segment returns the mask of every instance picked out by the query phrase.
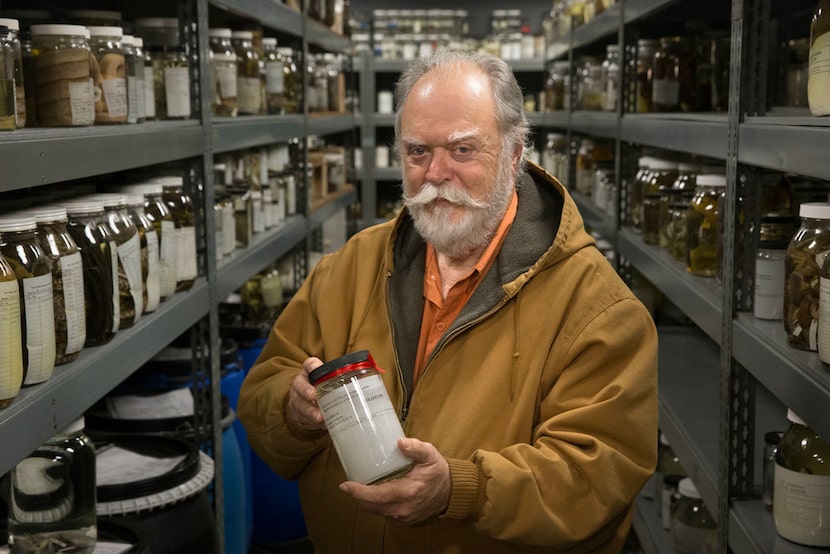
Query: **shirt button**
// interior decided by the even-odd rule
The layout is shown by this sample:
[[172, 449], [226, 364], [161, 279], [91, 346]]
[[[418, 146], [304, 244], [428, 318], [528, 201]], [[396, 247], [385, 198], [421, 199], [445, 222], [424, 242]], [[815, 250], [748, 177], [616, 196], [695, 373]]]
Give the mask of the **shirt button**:
[[436, 325], [436, 329], [440, 331], [443, 331], [445, 327], [446, 326], [442, 323], [439, 323]]

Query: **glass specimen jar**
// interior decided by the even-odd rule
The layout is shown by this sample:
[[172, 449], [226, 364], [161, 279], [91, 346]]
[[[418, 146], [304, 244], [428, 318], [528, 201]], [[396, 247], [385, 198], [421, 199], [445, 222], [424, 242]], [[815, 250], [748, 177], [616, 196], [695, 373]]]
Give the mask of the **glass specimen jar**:
[[390, 399], [378, 368], [368, 351], [359, 351], [330, 361], [317, 368], [309, 374], [309, 381], [316, 387], [318, 394], [317, 402], [324, 415], [329, 433], [348, 479], [365, 484], [375, 483], [395, 478], [407, 472], [412, 466], [412, 461], [402, 455], [397, 446], [398, 439], [404, 437], [400, 421]]
[[135, 38], [131, 35], [122, 35], [122, 45], [124, 53], [126, 81], [127, 85], [127, 96], [128, 110], [127, 123], [138, 123], [143, 122], [145, 118], [144, 111], [144, 91], [143, 52], [139, 53], [135, 46]]
[[302, 76], [294, 58], [294, 51], [288, 47], [279, 47], [278, 52], [283, 57], [284, 93], [284, 113], [289, 114], [296, 114], [300, 112], [302, 108], [301, 88], [302, 82]]
[[650, 163], [648, 178], [643, 184], [642, 211], [642, 238], [645, 243], [654, 245], [659, 244], [661, 221], [665, 221], [665, 215], [660, 212], [668, 207], [662, 200], [666, 191], [671, 188], [678, 175], [678, 165], [675, 161], [654, 158]]
[[652, 67], [652, 108], [658, 112], [685, 111], [693, 111], [695, 107], [695, 82], [694, 55], [690, 40], [684, 37], [676, 36], [674, 37], [664, 37], [660, 39], [660, 46], [654, 55]]
[[24, 367], [23, 386], [32, 385], [48, 380], [52, 375], [55, 364], [55, 321], [51, 271], [49, 260], [39, 244], [35, 235], [36, 223], [34, 216], [21, 212], [13, 212], [0, 216], [0, 251], [12, 267], [16, 275], [19, 288], [20, 304], [22, 308]]
[[[5, 40], [8, 46], [9, 54], [12, 59], [12, 63], [13, 71], [9, 74], [7, 65], [4, 65], [2, 71], [7, 75], [11, 75], [14, 80], [14, 93], [13, 97], [15, 118], [15, 128], [22, 128], [26, 126], [26, 99], [24, 78], [22, 56], [22, 48], [19, 36], [20, 28], [19, 20], [11, 18], [0, 18], [0, 27], [6, 27], [6, 32], [0, 31], [0, 40]], [[2, 94], [9, 95], [8, 91], [4, 89]], [[8, 86], [5, 84], [0, 84], [0, 86]], [[10, 77], [0, 77], [1, 79]]]
[[659, 40], [653, 39], [639, 39], [637, 43], [636, 76], [636, 113], [646, 113], [654, 111], [652, 101], [652, 84], [653, 76], [652, 72], [654, 55], [659, 47]]
[[175, 221], [171, 212], [163, 198], [163, 188], [161, 183], [135, 183], [122, 187], [122, 191], [128, 194], [142, 194], [144, 198], [144, 214], [151, 223], [156, 233], [159, 244], [159, 294], [162, 301], [166, 300], [173, 296], [176, 290], [176, 273], [177, 247]]
[[36, 237], [49, 262], [52, 277], [55, 323], [56, 357], [55, 364], [59, 365], [70, 362], [77, 358], [86, 340], [85, 306], [82, 257], [76, 243], [67, 230], [67, 215], [64, 207], [45, 205], [30, 209], [36, 220]]
[[95, 123], [126, 123], [128, 119], [128, 99], [127, 80], [124, 52], [122, 41], [123, 31], [121, 27], [99, 26], [88, 27], [90, 34], [90, 49], [93, 55], [90, 59], [92, 67], [93, 84], [95, 97]]
[[158, 119], [187, 119], [191, 117], [190, 88], [190, 73], [188, 57], [180, 41], [178, 18], [141, 18], [135, 20], [135, 35], [142, 37], [145, 51], [151, 59], [154, 107], [153, 116]]
[[687, 212], [687, 270], [692, 274], [710, 277], [715, 277], [717, 270], [717, 247], [719, 234], [718, 215], [719, 199], [726, 191], [726, 176], [718, 174], [702, 174], [697, 177], [696, 183], [695, 194], [690, 203], [690, 208]]
[[619, 44], [609, 44], [606, 48], [606, 57], [601, 66], [602, 110], [614, 113], [617, 109], [620, 86]]
[[0, 409], [5, 408], [13, 402], [20, 390], [23, 379], [23, 350], [21, 316], [22, 316], [18, 282], [15, 272], [11, 265], [0, 252], [0, 336], [8, 339], [0, 353]]
[[272, 37], [265, 37], [262, 42], [263, 44], [263, 54], [265, 65], [266, 87], [266, 106], [268, 114], [284, 114], [285, 84], [284, 65], [285, 61], [277, 46], [277, 39]]
[[674, 513], [671, 523], [671, 537], [672, 551], [676, 553], [691, 552], [706, 554], [713, 554], [718, 552], [717, 539], [717, 522], [705, 505], [700, 495], [691, 479], [687, 477], [680, 480], [678, 484], [678, 491], [680, 496], [674, 508]]
[[140, 193], [125, 193], [125, 208], [130, 219], [136, 227], [138, 232], [140, 247], [142, 290], [142, 313], [149, 313], [156, 310], [160, 302], [159, 240], [155, 228], [145, 212], [144, 196]]
[[238, 114], [254, 115], [262, 113], [263, 101], [263, 85], [260, 67], [261, 59], [253, 44], [254, 33], [250, 31], [232, 31], [231, 40], [237, 59], [237, 78]]
[[14, 54], [11, 42], [8, 38], [9, 29], [0, 23], [0, 131], [14, 131], [17, 127], [17, 120], [15, 90], [16, 90], [14, 63]]
[[238, 77], [237, 56], [231, 43], [231, 30], [227, 28], [213, 28], [209, 30], [210, 58], [212, 84], [214, 93], [212, 107], [213, 115], [220, 117], [235, 117], [238, 113], [238, 104], [237, 81]]
[[818, 0], [811, 22], [807, 91], [808, 104], [811, 113], [815, 116], [830, 115], [830, 0]]
[[134, 36], [133, 41], [136, 52], [137, 71], [144, 73], [141, 81], [143, 88], [139, 93], [139, 97], [143, 99], [143, 114], [145, 120], [151, 120], [156, 119], [155, 104], [156, 106], [155, 95], [154, 72], [152, 58], [149, 52], [144, 47], [144, 42], [142, 37]]
[[176, 291], [189, 290], [198, 274], [196, 246], [195, 212], [190, 196], [183, 191], [183, 177], [170, 176], [157, 179], [162, 185], [162, 197], [168, 208], [175, 224], [176, 250]]

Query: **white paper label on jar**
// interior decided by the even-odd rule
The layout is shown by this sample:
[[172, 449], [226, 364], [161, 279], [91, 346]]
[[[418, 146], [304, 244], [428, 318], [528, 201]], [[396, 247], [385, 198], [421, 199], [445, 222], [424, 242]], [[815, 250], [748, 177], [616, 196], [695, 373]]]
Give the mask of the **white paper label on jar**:
[[375, 163], [376, 167], [381, 168], [385, 168], [389, 167], [389, 148], [385, 146], [377, 146], [375, 150]]
[[677, 81], [665, 79], [657, 79], [653, 81], [652, 87], [652, 101], [655, 103], [668, 106], [676, 106], [679, 101], [679, 82]]
[[222, 63], [215, 65], [216, 76], [218, 84], [219, 93], [222, 98], [237, 98], [237, 67], [235, 63], [226, 64]]
[[393, 96], [392, 92], [388, 91], [381, 91], [377, 93], [378, 109], [378, 113], [383, 114], [393, 114]]
[[755, 268], [754, 307], [754, 317], [762, 319], [783, 319], [783, 313], [785, 278], [785, 262], [783, 256], [778, 259], [756, 259]]
[[136, 123], [139, 117], [138, 96], [138, 82], [135, 77], [128, 75], [126, 80], [127, 90], [127, 123]]
[[261, 91], [261, 81], [257, 78], [249, 78], [241, 77], [237, 79], [238, 101], [238, 109], [240, 113], [253, 114], [259, 113], [262, 104]]
[[107, 114], [109, 118], [113, 118], [124, 117], [128, 115], [127, 84], [124, 78], [105, 79], [101, 83], [103, 94], [103, 99], [107, 107]]
[[411, 465], [411, 460], [403, 456], [397, 447], [397, 439], [403, 437], [401, 424], [388, 396], [380, 375], [370, 375], [347, 382], [319, 398], [320, 409], [325, 413], [326, 425], [348, 478], [366, 484]]
[[176, 278], [177, 282], [195, 279], [197, 275], [196, 234], [194, 226], [185, 226], [176, 229]]
[[139, 76], [131, 80], [135, 82], [136, 94], [135, 98], [136, 112], [136, 116], [138, 120], [144, 120], [146, 116], [146, 103], [145, 92], [144, 69], [142, 66], [137, 69]]
[[118, 246], [118, 255], [126, 276], [131, 296], [133, 298], [135, 315], [133, 321], [138, 321], [142, 313], [143, 301], [143, 287], [141, 273], [141, 262], [140, 239], [137, 233], [132, 237]]
[[223, 222], [222, 226], [223, 232], [223, 250], [225, 255], [231, 254], [236, 249], [235, 228], [235, 216], [233, 206], [229, 203], [224, 208], [222, 212]]
[[81, 82], [69, 82], [68, 84], [71, 114], [71, 124], [77, 126], [94, 124], [95, 114], [94, 99], [92, 92], [90, 81], [83, 81]]
[[22, 279], [24, 309], [26, 329], [25, 341], [28, 357], [24, 385], [30, 385], [42, 382], [51, 377], [54, 367], [56, 355], [55, 327], [52, 277], [50, 272], [45, 275]]
[[830, 115], [830, 31], [819, 36], [810, 48], [809, 53], [809, 73], [807, 85], [808, 102], [811, 113], [815, 116]]
[[189, 118], [191, 113], [190, 98], [190, 88], [189, 67], [169, 67], [164, 69], [165, 87], [167, 111], [168, 117], [175, 118]]
[[152, 66], [146, 66], [143, 68], [144, 74], [144, 112], [146, 118], [153, 118], [156, 116], [155, 109], [155, 97], [154, 74]]
[[177, 244], [175, 222], [167, 220], [161, 220], [161, 227], [159, 265], [159, 271], [160, 293], [162, 298], [168, 298], [175, 293], [177, 279], [176, 274]]
[[283, 66], [282, 62], [279, 61], [275, 62], [270, 62], [266, 63], [266, 92], [269, 94], [280, 94], [284, 92], [284, 79]]
[[0, 349], [4, 354], [0, 359], [0, 400], [10, 399], [16, 396], [22, 383], [23, 375], [23, 360], [20, 318], [20, 294], [17, 280], [0, 282]]
[[795, 472], [776, 463], [773, 508], [775, 525], [779, 534], [787, 539], [800, 544], [819, 547], [830, 547], [830, 485], [830, 477]]
[[108, 243], [111, 256], [111, 273], [113, 281], [113, 314], [114, 318], [112, 332], [117, 332], [120, 324], [120, 301], [118, 277], [119, 273], [118, 259], [117, 244], [113, 241], [109, 241]]
[[152, 312], [156, 310], [160, 301], [160, 290], [159, 249], [158, 238], [154, 229], [148, 229], [144, 232], [147, 245], [147, 261], [148, 265], [146, 285], [147, 299], [146, 312]]
[[86, 339], [85, 300], [83, 284], [83, 264], [80, 252], [76, 252], [59, 258], [63, 291], [64, 316], [66, 327], [66, 354], [72, 354], [80, 351]]

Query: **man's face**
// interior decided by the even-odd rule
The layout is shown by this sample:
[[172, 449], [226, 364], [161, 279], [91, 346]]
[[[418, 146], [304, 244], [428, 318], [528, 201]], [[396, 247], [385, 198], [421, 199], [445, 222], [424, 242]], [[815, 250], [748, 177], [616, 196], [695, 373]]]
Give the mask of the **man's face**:
[[502, 151], [502, 138], [495, 115], [495, 100], [488, 80], [480, 71], [469, 65], [434, 70], [422, 77], [412, 89], [401, 111], [401, 153], [405, 201], [419, 231], [438, 251], [453, 257], [462, 256], [487, 243], [503, 214], [511, 194], [517, 154]]

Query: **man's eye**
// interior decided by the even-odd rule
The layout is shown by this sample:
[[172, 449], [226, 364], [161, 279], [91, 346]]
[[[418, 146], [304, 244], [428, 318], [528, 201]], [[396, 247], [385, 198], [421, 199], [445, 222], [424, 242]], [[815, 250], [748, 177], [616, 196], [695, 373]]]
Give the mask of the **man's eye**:
[[410, 155], [415, 156], [421, 156], [425, 154], [427, 150], [423, 147], [417, 146], [414, 147], [410, 148], [409, 153]]

